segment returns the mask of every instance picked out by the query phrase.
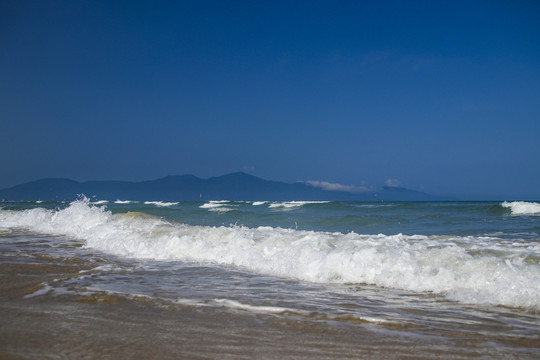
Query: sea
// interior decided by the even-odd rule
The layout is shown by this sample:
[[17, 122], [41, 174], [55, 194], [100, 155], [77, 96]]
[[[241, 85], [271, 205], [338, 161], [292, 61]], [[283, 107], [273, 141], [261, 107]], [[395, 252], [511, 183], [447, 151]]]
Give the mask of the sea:
[[540, 358], [540, 203], [519, 201], [481, 202], [411, 202], [245, 201], [169, 202], [152, 199], [137, 202], [126, 199], [95, 200], [82, 196], [74, 202], [0, 202], [0, 313], [4, 319], [0, 329], [0, 355], [27, 358], [106, 358], [139, 356], [146, 358]]

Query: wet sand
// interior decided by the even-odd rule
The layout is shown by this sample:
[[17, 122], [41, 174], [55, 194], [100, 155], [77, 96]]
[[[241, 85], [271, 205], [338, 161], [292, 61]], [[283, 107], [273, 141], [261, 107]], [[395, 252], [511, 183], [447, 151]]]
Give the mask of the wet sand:
[[32, 256], [31, 261], [11, 255], [0, 259], [0, 359], [120, 359], [124, 358], [195, 359], [339, 359], [345, 358], [386, 359], [439, 359], [498, 358], [532, 359], [540, 356], [540, 342], [525, 338], [505, 342], [504, 333], [497, 338], [461, 333], [441, 333], [420, 337], [405, 329], [395, 329], [373, 324], [302, 319], [284, 314], [260, 314], [216, 308], [204, 308], [156, 303], [143, 297], [128, 298], [102, 293], [95, 293], [87, 295], [39, 293], [43, 283], [70, 277], [96, 266], [95, 262], [78, 258], [60, 258]]

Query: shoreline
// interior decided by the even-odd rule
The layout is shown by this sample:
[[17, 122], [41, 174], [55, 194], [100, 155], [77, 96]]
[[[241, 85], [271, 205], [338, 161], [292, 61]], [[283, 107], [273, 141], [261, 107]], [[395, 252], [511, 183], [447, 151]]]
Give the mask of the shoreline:
[[90, 270], [96, 262], [77, 258], [56, 258], [45, 256], [28, 260], [11, 256], [3, 256], [0, 271], [0, 316], [3, 320], [0, 329], [0, 358], [48, 358], [115, 359], [119, 358], [254, 359], [275, 359], [279, 358], [312, 359], [362, 358], [379, 359], [413, 358], [418, 359], [464, 359], [481, 357], [498, 358], [536, 358], [540, 352], [540, 343], [529, 337], [505, 343], [504, 333], [497, 337], [463, 333], [434, 333], [429, 336], [421, 336], [406, 329], [390, 329], [374, 324], [357, 324], [349, 322], [307, 320], [285, 315], [261, 314], [217, 308], [189, 306], [167, 306], [141, 297], [129, 298], [96, 292], [91, 295], [37, 293], [45, 282], [72, 276], [83, 270]]
[[181, 309], [160, 308], [141, 302], [115, 298], [111, 301], [104, 301], [97, 298], [84, 300], [69, 297], [51, 297], [20, 302], [1, 302], [0, 311], [4, 324], [0, 330], [0, 358], [54, 358], [58, 357], [114, 359], [123, 358], [154, 358], [171, 359], [176, 358], [271, 359], [280, 358], [313, 359], [363, 358], [378, 359], [403, 358], [428, 359], [441, 358], [464, 359], [486, 356], [490, 358], [534, 358], [537, 351], [532, 343], [524, 344], [515, 349], [487, 346], [489, 339], [484, 339], [484, 345], [476, 339], [459, 339], [460, 335], [452, 335], [420, 339], [404, 335], [400, 336], [373, 328], [330, 323], [297, 321], [282, 317], [233, 313], [219, 310]]

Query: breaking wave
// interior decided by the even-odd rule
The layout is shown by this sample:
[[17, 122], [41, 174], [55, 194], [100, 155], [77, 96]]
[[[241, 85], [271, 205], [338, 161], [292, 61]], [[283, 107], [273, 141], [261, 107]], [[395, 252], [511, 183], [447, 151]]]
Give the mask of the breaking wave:
[[329, 203], [329, 201], [289, 201], [285, 202], [274, 202], [269, 205], [269, 208], [283, 208], [288, 209], [301, 207], [305, 205], [314, 204], [320, 204]]
[[484, 237], [451, 237], [415, 235], [370, 235], [307, 231], [270, 227], [221, 226], [217, 227], [187, 225], [140, 213], [114, 214], [102, 207], [94, 206], [86, 199], [80, 199], [61, 210], [50, 210], [39, 208], [17, 211], [0, 209], [0, 229], [18, 229], [78, 239], [84, 242], [85, 247], [128, 258], [187, 262], [238, 267], [251, 272], [311, 282], [372, 284], [377, 286], [433, 293], [466, 303], [502, 305], [540, 310], [540, 265], [538, 257], [540, 244], [533, 242], [516, 243], [515, 241]]
[[180, 203], [178, 202], [172, 202], [154, 201], [147, 201], [143, 203], [146, 205], [153, 205], [159, 207], [168, 207], [172, 206], [177, 205]]
[[513, 215], [540, 215], [540, 203], [532, 202], [526, 202], [520, 201], [508, 202], [504, 201], [501, 205], [502, 206], [509, 209]]

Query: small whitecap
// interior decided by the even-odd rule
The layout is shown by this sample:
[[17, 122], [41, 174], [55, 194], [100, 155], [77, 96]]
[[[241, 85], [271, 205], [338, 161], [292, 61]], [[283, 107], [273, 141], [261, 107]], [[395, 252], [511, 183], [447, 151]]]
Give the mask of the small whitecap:
[[178, 202], [172, 202], [154, 201], [147, 201], [143, 203], [146, 205], [153, 205], [159, 207], [168, 207], [172, 206], [177, 205], [180, 203]]
[[500, 205], [510, 209], [513, 215], [540, 215], [540, 203], [519, 201], [509, 202], [505, 201]]

